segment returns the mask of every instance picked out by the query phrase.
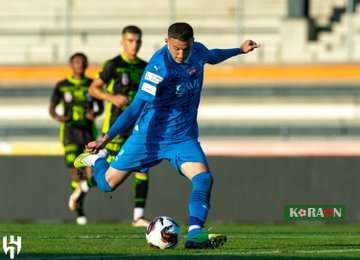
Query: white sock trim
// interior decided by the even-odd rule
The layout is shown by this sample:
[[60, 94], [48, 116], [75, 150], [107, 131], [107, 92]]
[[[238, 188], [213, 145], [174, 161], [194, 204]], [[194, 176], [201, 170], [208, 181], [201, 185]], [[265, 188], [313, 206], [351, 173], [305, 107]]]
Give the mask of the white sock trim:
[[89, 191], [90, 187], [89, 188], [88, 184], [86, 180], [81, 180], [79, 184], [82, 191], [86, 193]]
[[144, 208], [139, 207], [135, 207], [133, 213], [133, 220], [138, 220], [140, 218], [144, 217]]
[[195, 229], [201, 229], [201, 226], [197, 225], [190, 225], [188, 229], [188, 233], [189, 232]]
[[78, 225], [86, 225], [87, 223], [87, 218], [84, 216], [80, 216], [76, 218], [76, 221]]

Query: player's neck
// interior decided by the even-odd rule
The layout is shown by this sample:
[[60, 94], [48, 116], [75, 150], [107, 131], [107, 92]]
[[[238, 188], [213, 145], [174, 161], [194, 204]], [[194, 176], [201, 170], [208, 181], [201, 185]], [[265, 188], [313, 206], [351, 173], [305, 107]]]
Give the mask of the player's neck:
[[84, 75], [82, 74], [74, 74], [73, 73], [72, 78], [76, 80], [80, 80], [83, 79]]

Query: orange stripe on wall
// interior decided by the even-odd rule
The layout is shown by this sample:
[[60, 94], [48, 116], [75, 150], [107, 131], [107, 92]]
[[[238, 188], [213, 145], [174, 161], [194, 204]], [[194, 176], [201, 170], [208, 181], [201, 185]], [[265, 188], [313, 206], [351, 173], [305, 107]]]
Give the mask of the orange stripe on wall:
[[210, 81], [219, 81], [217, 80], [228, 81], [230, 80], [235, 81], [331, 81], [356, 81], [360, 80], [360, 64], [338, 64], [334, 65], [300, 65], [278, 66], [240, 66], [232, 67], [228, 66], [216, 67], [207, 67], [206, 72], [206, 79]]
[[[29, 81], [46, 81], [44, 82], [51, 81], [57, 81], [62, 78], [66, 77], [71, 71], [69, 67], [65, 66], [18, 66], [10, 67], [0, 66], [0, 81], [14, 82]], [[92, 66], [88, 69], [87, 74], [88, 76], [95, 77], [101, 67], [97, 66]]]

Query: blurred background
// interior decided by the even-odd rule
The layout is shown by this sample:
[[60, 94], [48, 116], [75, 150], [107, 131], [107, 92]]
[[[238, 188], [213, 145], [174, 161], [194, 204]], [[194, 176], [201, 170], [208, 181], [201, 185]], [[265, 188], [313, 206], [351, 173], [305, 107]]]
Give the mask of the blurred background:
[[[173, 21], [186, 21], [194, 27], [196, 40], [202, 42], [209, 48], [230, 48], [239, 46], [244, 39], [252, 39], [262, 44], [261, 48], [246, 56], [241, 55], [216, 66], [207, 65], [202, 103], [199, 112], [201, 139], [204, 149], [218, 169], [225, 176], [223, 190], [234, 181], [241, 184], [233, 188], [233, 196], [239, 196], [239, 201], [227, 208], [231, 220], [282, 220], [282, 208], [285, 203], [334, 203], [347, 205], [351, 221], [360, 220], [360, 211], [357, 207], [357, 171], [360, 146], [360, 0], [224, 0], [220, 1], [198, 0], [135, 0], [129, 1], [109, 0], [105, 1], [89, 0], [22, 0], [10, 1], [0, 0], [0, 153], [4, 166], [2, 173], [18, 184], [25, 172], [51, 179], [52, 164], [65, 180], [67, 171], [62, 165], [62, 148], [58, 138], [58, 125], [48, 114], [50, 94], [55, 83], [70, 73], [67, 62], [72, 53], [79, 51], [87, 53], [91, 64], [88, 75], [95, 78], [105, 60], [120, 54], [121, 29], [128, 24], [138, 25], [143, 31], [143, 45], [139, 56], [147, 61], [154, 51], [164, 44], [167, 28]], [[3, 199], [1, 219], [29, 218], [22, 210], [5, 214], [16, 201], [12, 200], [15, 190], [3, 181]], [[250, 205], [257, 204], [267, 208], [267, 217]], [[215, 207], [215, 219], [220, 219], [226, 210]], [[29, 158], [36, 158], [38, 165], [35, 171]], [[57, 214], [68, 217], [64, 206]], [[30, 177], [40, 188], [49, 183], [41, 185]], [[41, 176], [40, 171], [48, 171]], [[249, 182], [244, 182], [245, 174]], [[44, 218], [53, 216], [44, 214]]]

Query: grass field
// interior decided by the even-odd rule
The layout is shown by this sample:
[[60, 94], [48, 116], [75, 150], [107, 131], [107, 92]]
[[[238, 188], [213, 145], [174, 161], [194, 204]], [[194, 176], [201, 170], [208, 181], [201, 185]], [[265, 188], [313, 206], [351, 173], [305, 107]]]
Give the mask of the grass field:
[[[360, 258], [360, 225], [331, 224], [327, 225], [316, 224], [278, 225], [254, 225], [220, 224], [210, 225], [214, 231], [223, 233], [228, 235], [228, 241], [223, 248], [208, 250], [184, 250], [184, 238], [176, 249], [162, 250], [149, 248], [146, 243], [143, 229], [134, 228], [124, 224], [92, 224], [84, 227], [71, 224], [0, 224], [0, 236], [9, 235], [22, 235], [22, 252], [14, 259], [168, 259], [172, 260], [179, 259], [307, 259], [329, 259]], [[10, 259], [1, 252], [0, 252], [0, 259]]]

